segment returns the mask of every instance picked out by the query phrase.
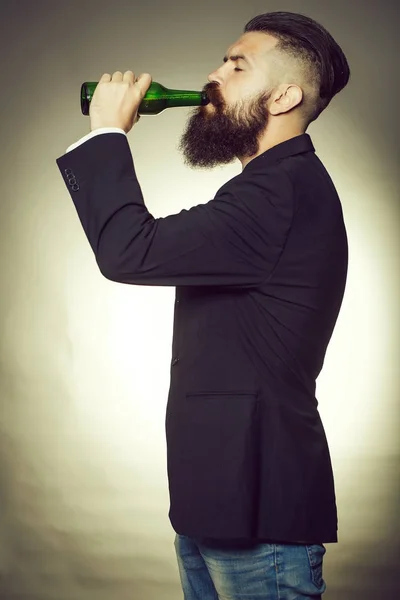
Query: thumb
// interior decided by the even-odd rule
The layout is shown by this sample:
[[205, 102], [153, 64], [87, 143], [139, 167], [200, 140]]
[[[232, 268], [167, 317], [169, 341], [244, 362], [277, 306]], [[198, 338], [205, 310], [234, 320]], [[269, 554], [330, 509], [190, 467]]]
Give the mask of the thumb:
[[139, 87], [141, 94], [142, 98], [144, 97], [150, 86], [152, 82], [152, 77], [149, 73], [144, 73], [139, 76], [135, 84]]

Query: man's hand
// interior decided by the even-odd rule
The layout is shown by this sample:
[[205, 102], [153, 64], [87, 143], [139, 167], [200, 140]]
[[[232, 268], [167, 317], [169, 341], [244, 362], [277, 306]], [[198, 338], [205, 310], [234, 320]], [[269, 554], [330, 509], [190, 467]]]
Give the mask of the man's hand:
[[141, 102], [152, 82], [152, 78], [150, 74], [142, 74], [136, 79], [133, 71], [127, 71], [124, 73], [117, 71], [112, 76], [108, 74], [103, 74], [96, 88], [91, 101], [89, 110], [89, 114], [91, 121], [91, 131], [104, 127], [115, 127], [123, 129], [125, 133], [129, 132], [140, 117], [137, 112]]

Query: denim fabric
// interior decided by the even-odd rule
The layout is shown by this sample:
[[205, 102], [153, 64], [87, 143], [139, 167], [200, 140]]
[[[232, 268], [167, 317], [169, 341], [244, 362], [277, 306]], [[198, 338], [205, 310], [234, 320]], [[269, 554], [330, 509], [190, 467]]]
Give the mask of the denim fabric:
[[185, 600], [321, 600], [321, 595], [327, 588], [322, 576], [322, 565], [326, 547], [322, 544], [253, 543], [255, 544], [211, 543], [177, 534], [175, 538], [175, 545], [181, 582]]

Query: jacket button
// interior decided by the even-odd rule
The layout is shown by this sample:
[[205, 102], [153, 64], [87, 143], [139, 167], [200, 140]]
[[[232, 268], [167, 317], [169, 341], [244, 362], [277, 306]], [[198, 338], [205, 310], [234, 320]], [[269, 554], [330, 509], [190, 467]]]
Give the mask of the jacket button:
[[179, 362], [179, 358], [174, 358], [172, 362], [172, 366], [174, 366]]

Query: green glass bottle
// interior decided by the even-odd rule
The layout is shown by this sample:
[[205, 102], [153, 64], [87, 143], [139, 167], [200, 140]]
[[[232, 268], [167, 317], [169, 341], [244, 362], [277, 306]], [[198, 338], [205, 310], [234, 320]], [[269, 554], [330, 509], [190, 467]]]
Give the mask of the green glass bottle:
[[[152, 82], [141, 103], [138, 111], [139, 115], [155, 115], [160, 113], [167, 108], [187, 106], [197, 106], [209, 104], [209, 100], [205, 92], [169, 89], [156, 82]], [[86, 82], [82, 84], [80, 98], [82, 115], [88, 116], [90, 104], [96, 87], [99, 82]]]

